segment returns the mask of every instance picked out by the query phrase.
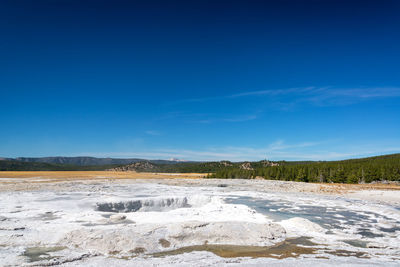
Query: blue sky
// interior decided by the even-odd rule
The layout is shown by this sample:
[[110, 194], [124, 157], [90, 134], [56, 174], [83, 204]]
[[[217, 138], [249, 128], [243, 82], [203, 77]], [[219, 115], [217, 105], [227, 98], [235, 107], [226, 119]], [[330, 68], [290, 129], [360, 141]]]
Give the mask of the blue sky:
[[0, 157], [34, 156], [93, 156], [159, 158], [178, 158], [192, 160], [260, 160], [266, 158], [274, 160], [331, 160], [400, 152], [400, 10], [400, 1], [280, 1], [0, 1]]

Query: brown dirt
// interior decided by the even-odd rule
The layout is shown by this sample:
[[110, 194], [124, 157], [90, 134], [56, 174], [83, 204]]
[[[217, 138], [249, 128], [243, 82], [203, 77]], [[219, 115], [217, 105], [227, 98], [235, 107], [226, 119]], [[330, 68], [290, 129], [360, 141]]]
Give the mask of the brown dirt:
[[346, 193], [350, 191], [371, 190], [400, 190], [400, 186], [399, 185], [391, 184], [319, 184], [320, 187], [319, 190], [322, 193], [335, 194]]

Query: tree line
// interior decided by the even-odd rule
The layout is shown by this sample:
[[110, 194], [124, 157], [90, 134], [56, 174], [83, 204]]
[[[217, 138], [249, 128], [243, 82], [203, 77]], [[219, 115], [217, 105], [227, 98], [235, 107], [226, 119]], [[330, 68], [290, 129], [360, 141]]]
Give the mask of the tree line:
[[279, 166], [270, 166], [256, 167], [251, 170], [245, 170], [235, 165], [221, 169], [207, 176], [210, 178], [243, 178], [248, 179], [261, 178], [273, 180], [312, 182], [355, 183], [369, 183], [375, 181], [400, 181], [400, 154], [388, 155], [368, 158], [339, 161], [315, 162], [287, 162], [283, 161], [279, 162]]

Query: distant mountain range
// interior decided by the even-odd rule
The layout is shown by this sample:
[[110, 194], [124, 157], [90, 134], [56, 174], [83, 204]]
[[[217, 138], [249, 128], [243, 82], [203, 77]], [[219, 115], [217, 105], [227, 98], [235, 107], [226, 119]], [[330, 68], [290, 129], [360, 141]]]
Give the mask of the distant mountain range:
[[113, 165], [125, 165], [144, 161], [149, 162], [156, 164], [174, 164], [185, 161], [177, 159], [163, 160], [151, 160], [135, 158], [126, 159], [116, 158], [107, 158], [85, 157], [64, 157], [58, 156], [60, 157], [29, 157], [7, 158], [0, 158], [0, 160], [9, 161], [21, 162], [44, 163], [62, 165], [87, 166]]
[[0, 158], [0, 171], [79, 171], [109, 170], [118, 171], [160, 172], [181, 172], [186, 173], [191, 172], [210, 173], [227, 167], [234, 168], [238, 168], [244, 170], [251, 170], [255, 167], [275, 166], [277, 163], [267, 161], [253, 162], [237, 162], [235, 163], [227, 161], [213, 162], [206, 162], [186, 161], [173, 158], [169, 160], [150, 160], [135, 158], [128, 159], [110, 158], [80, 157], [42, 157], [38, 158], [24, 157], [16, 158]]

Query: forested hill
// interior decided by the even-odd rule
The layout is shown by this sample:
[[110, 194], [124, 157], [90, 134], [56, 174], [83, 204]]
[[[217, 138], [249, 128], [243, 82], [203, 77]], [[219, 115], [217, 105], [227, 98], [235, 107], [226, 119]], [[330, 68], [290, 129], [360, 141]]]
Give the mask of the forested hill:
[[[78, 157], [63, 157], [60, 156], [56, 157], [28, 157], [6, 158], [0, 158], [1, 159], [9, 161], [20, 162], [43, 163], [53, 164], [58, 165], [63, 165], [86, 166], [95, 166], [118, 165], [124, 165], [139, 162], [146, 161], [145, 159], [135, 158], [106, 158], [86, 157], [82, 156]], [[172, 160], [149, 160], [150, 162], [158, 164], [174, 164], [180, 161]]]
[[0, 160], [0, 171], [93, 171], [104, 170], [112, 168], [119, 165], [93, 165], [85, 166], [66, 164], [55, 164], [40, 162], [26, 162], [7, 160]]
[[256, 167], [251, 170], [244, 170], [234, 166], [219, 170], [208, 176], [211, 178], [256, 178], [258, 177], [267, 179], [293, 181], [314, 182], [356, 183], [364, 182], [369, 183], [373, 181], [400, 181], [400, 154], [387, 155], [365, 158], [336, 161], [300, 162], [293, 162], [279, 161], [277, 166]]
[[364, 182], [368, 183], [374, 181], [400, 181], [400, 154], [387, 155], [365, 158], [336, 161], [280, 161], [274, 162], [265, 160], [254, 162], [231, 162], [227, 161], [211, 162], [181, 162], [159, 161], [139, 160], [129, 164], [117, 164], [95, 165], [86, 166], [69, 164], [58, 164], [42, 162], [29, 162], [18, 160], [0, 160], [0, 171], [55, 171], [68, 170], [72, 171], [97, 170], [131, 171], [146, 172], [165, 172], [186, 173], [190, 172], [209, 173], [208, 177], [213, 178], [260, 178], [293, 181], [317, 182], [355, 183]]

